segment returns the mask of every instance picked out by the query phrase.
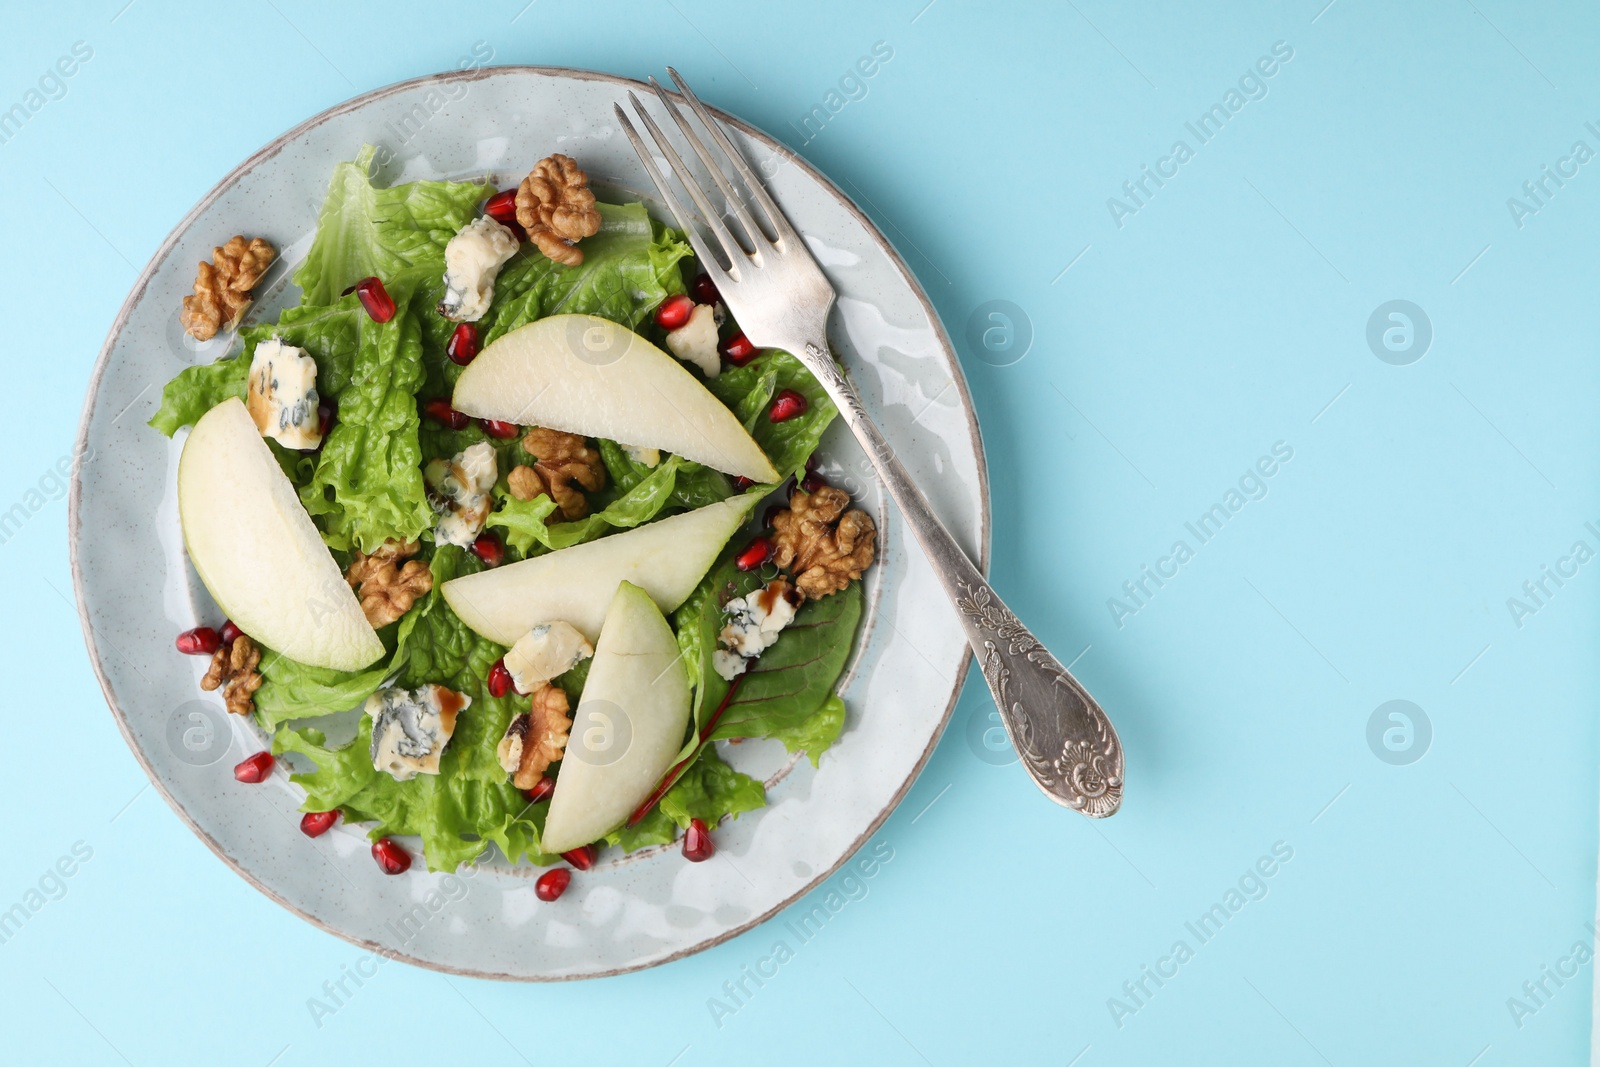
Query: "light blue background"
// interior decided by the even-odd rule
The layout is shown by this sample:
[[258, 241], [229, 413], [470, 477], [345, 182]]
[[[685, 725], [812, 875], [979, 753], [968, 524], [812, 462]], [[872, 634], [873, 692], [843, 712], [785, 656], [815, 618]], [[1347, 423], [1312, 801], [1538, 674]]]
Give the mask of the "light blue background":
[[[706, 1005], [781, 933], [769, 926], [684, 962], [613, 980], [533, 988], [454, 979], [392, 963], [319, 1028], [305, 1003], [361, 954], [272, 904], [218, 863], [153, 793], [116, 731], [89, 670], [70, 596], [63, 500], [50, 500], [0, 551], [9, 606], [0, 625], [7, 728], [0, 769], [6, 827], [0, 909], [81, 840], [94, 855], [0, 952], [0, 1014], [8, 1063], [522, 1062], [625, 1063], [928, 1063], [1573, 1064], [1587, 1061], [1592, 965], [1516, 1022], [1506, 1002], [1591, 934], [1596, 862], [1597, 563], [1590, 563], [1518, 627], [1505, 602], [1599, 523], [1594, 235], [1600, 222], [1600, 161], [1589, 163], [1519, 228], [1505, 202], [1600, 122], [1593, 8], [1490, 0], [1114, 4], [845, 3], [398, 3], [18, 4], [0, 17], [0, 107], [9, 106], [80, 39], [94, 56], [0, 151], [0, 308], [9, 394], [1, 511], [69, 450], [92, 360], [137, 271], [191, 204], [260, 143], [357, 92], [455, 65], [483, 40], [499, 63], [563, 64], [641, 76], [674, 62], [706, 97], [786, 139], [856, 197], [904, 252], [956, 336], [983, 301], [1010, 300], [1031, 320], [1031, 351], [1002, 368], [961, 342], [993, 473], [995, 584], [1075, 669], [1115, 717], [1128, 751], [1128, 800], [1116, 819], [1097, 825], [1052, 807], [983, 744], [988, 695], [971, 683], [929, 768], [879, 836], [894, 856], [855, 900], [719, 1028]], [[1280, 440], [1294, 458], [1120, 628], [1105, 602], [1158, 557]], [[1379, 361], [1364, 338], [1372, 310], [1394, 298], [1421, 305], [1435, 333], [1424, 359], [1406, 367]], [[1413, 700], [1432, 721], [1431, 748], [1411, 766], [1382, 763], [1367, 744], [1367, 718], [1389, 699]], [[1281, 40], [1294, 55], [1204, 147], [1184, 129]], [[1294, 854], [1207, 945], [1185, 929], [1279, 841]], [[895, 56], [808, 144], [794, 126], [878, 40]], [[1182, 137], [1196, 155], [1119, 229], [1105, 202]], [[1195, 956], [1118, 1025], [1107, 1003], [1182, 938]]]

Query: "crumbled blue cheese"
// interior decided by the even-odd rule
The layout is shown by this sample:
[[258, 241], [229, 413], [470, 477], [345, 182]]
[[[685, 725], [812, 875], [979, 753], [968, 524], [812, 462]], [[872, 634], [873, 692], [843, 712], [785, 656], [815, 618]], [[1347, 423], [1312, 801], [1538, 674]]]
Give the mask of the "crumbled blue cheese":
[[483, 216], [464, 226], [446, 245], [444, 283], [446, 292], [437, 309], [441, 315], [455, 321], [478, 321], [489, 308], [497, 275], [503, 266], [518, 250], [519, 242], [511, 230], [488, 216]]
[[381, 689], [367, 699], [364, 712], [373, 719], [370, 754], [375, 769], [389, 774], [398, 781], [410, 780], [418, 774], [438, 774], [441, 756], [454, 731], [458, 713], [470, 705], [471, 698], [436, 684], [426, 684], [413, 691], [396, 688]]
[[593, 647], [580, 631], [564, 620], [536, 625], [506, 652], [503, 662], [518, 693], [529, 694], [593, 655]]
[[618, 442], [619, 445], [631, 459], [649, 468], [653, 468], [659, 465], [661, 457], [659, 448], [629, 445]]
[[256, 426], [263, 436], [276, 439], [283, 447], [299, 450], [310, 450], [319, 447], [322, 439], [319, 422], [319, 398], [316, 386], [317, 364], [303, 349], [284, 343], [275, 335], [257, 344], [251, 361], [247, 389], [247, 408]]
[[791, 587], [784, 579], [779, 578], [747, 596], [731, 600], [723, 607], [727, 619], [718, 636], [719, 647], [713, 654], [713, 667], [720, 676], [730, 681], [744, 672], [749, 660], [754, 659], [776, 642], [781, 632], [795, 618], [796, 606], [790, 599]]
[[716, 377], [721, 370], [721, 359], [718, 347], [718, 333], [715, 309], [710, 305], [700, 304], [695, 307], [686, 323], [666, 335], [666, 344], [671, 353], [680, 360], [696, 365], [706, 377]]
[[434, 504], [440, 515], [435, 531], [436, 543], [470, 547], [483, 528], [492, 506], [491, 492], [498, 477], [496, 454], [489, 442], [480, 442], [469, 447], [449, 461], [438, 459], [430, 461], [424, 472], [424, 478], [432, 493]]

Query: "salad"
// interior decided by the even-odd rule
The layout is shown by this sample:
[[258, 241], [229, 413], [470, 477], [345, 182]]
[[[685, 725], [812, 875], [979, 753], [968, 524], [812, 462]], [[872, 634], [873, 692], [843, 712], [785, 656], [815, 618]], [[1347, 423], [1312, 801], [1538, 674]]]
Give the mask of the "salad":
[[401, 837], [419, 837], [429, 870], [453, 870], [495, 848], [510, 862], [555, 867], [538, 879], [539, 896], [552, 900], [607, 847], [631, 851], [680, 839], [688, 860], [709, 858], [717, 824], [765, 805], [764, 785], [725, 762], [718, 745], [769, 737], [816, 762], [842, 731], [846, 709], [835, 691], [863, 611], [861, 575], [875, 557], [874, 521], [816, 473], [812, 453], [837, 411], [811, 374], [787, 352], [755, 349], [735, 325], [680, 234], [652, 219], [643, 205], [598, 203], [577, 161], [554, 154], [503, 193], [486, 182], [421, 181], [375, 186], [370, 146], [335, 169], [308, 254], [292, 275], [301, 299], [271, 322], [248, 322], [252, 291], [277, 255], [269, 238], [234, 236], [201, 265], [180, 320], [199, 339], [237, 331], [230, 356], [185, 370], [166, 385], [151, 427], [171, 437], [188, 428], [178, 469], [178, 505], [189, 559], [228, 620], [179, 634], [178, 651], [211, 658], [201, 684], [271, 734], [271, 745], [234, 768], [240, 782], [261, 782], [283, 761], [305, 793], [303, 831], [315, 838], [341, 819], [367, 828], [379, 867], [397, 875], [412, 863]]

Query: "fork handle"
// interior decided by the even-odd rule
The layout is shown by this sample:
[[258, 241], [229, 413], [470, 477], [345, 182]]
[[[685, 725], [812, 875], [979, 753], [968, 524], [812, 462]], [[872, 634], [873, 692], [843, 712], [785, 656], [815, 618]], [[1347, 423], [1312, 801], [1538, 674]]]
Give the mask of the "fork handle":
[[911, 528], [952, 601], [996, 703], [1008, 735], [1034, 782], [1050, 799], [1090, 817], [1106, 817], [1117, 811], [1122, 797], [1124, 760], [1119, 738], [1105, 713], [1090, 694], [1008, 609], [932, 509], [895, 452], [865, 410], [855, 389], [823, 343], [807, 342], [808, 364], [833, 399]]

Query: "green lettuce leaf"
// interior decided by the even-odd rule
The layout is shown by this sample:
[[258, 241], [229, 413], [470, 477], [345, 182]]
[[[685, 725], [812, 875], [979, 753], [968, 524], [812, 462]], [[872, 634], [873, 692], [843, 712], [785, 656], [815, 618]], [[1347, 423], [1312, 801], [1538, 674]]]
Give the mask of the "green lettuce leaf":
[[242, 356], [184, 369], [164, 386], [160, 407], [147, 424], [169, 437], [185, 426], [191, 426], [207, 411], [229, 397], [245, 398], [250, 360]]
[[620, 828], [606, 837], [607, 841], [629, 852], [652, 845], [671, 843], [694, 817], [714, 828], [725, 816], [734, 816], [764, 807], [766, 802], [763, 783], [734, 769], [721, 759], [714, 746], [708, 745], [649, 813], [634, 826]]
[[[805, 462], [815, 449], [824, 431], [838, 413], [836, 407], [816, 379], [794, 356], [779, 350], [770, 350], [743, 367], [725, 369], [716, 377], [705, 381], [706, 387], [738, 416], [782, 476], [803, 476]], [[778, 424], [763, 416], [772, 396], [784, 389], [792, 389], [805, 397], [808, 403], [804, 414]]]
[[365, 145], [354, 161], [337, 164], [322, 206], [312, 247], [294, 277], [307, 305], [331, 305], [345, 288], [366, 277], [377, 276], [390, 286], [392, 277], [414, 266], [442, 276], [444, 247], [455, 233], [475, 216], [478, 203], [495, 191], [489, 184], [430, 181], [417, 181], [388, 188], [376, 188], [368, 178], [376, 148]]

